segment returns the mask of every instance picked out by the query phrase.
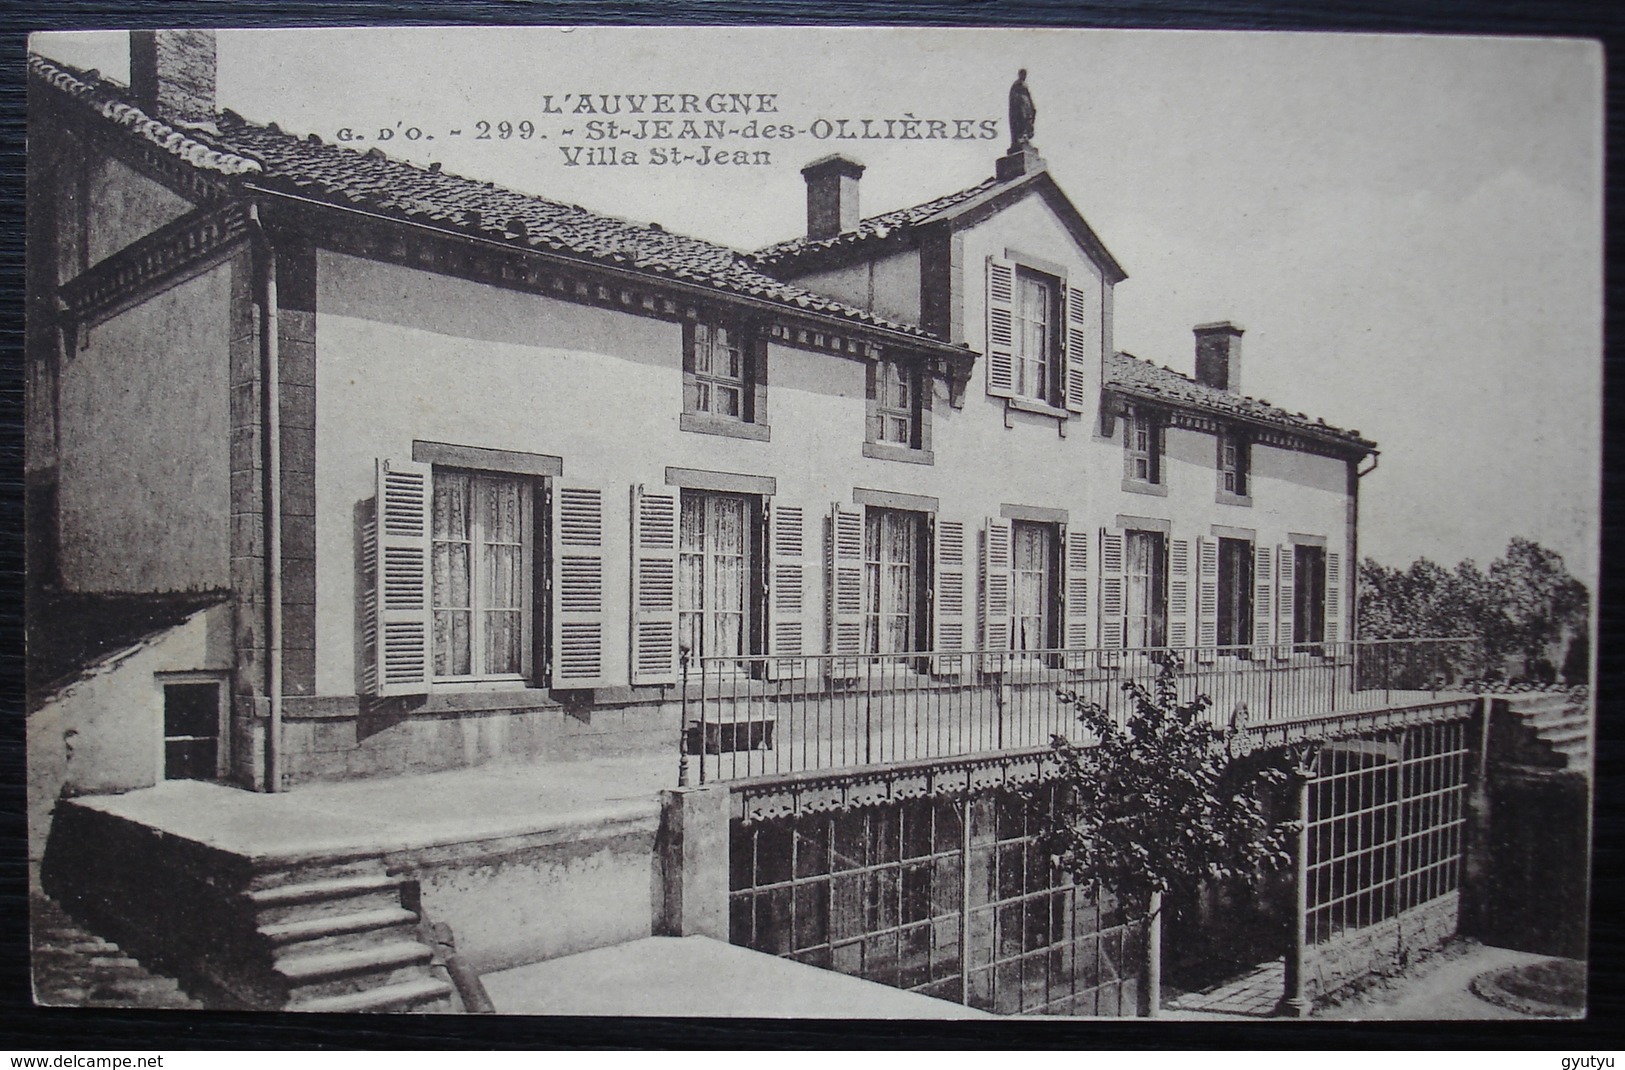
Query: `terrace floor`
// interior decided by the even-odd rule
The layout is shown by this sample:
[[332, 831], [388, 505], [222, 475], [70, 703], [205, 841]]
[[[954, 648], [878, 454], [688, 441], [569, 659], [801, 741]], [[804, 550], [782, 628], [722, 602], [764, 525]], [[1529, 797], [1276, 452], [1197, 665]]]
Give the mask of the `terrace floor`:
[[389, 851], [524, 834], [554, 827], [656, 815], [659, 790], [677, 784], [676, 759], [662, 755], [636, 758], [592, 759], [553, 763], [498, 763], [455, 771], [300, 785], [284, 793], [264, 794], [201, 781], [172, 781], [120, 795], [76, 799], [78, 803], [193, 841], [256, 860], [295, 860], [356, 850]]

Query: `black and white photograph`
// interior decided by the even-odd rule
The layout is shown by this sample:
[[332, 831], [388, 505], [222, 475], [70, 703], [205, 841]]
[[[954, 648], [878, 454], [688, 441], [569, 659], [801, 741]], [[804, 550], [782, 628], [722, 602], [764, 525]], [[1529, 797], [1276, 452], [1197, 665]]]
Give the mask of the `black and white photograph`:
[[39, 1007], [689, 1019], [1148, 1019], [1175, 1022], [1569, 1020], [1587, 1015], [1603, 389], [1604, 48], [1594, 41], [1537, 37], [896, 27], [580, 27], [42, 31], [28, 38], [25, 376], [27, 845], [33, 997]]

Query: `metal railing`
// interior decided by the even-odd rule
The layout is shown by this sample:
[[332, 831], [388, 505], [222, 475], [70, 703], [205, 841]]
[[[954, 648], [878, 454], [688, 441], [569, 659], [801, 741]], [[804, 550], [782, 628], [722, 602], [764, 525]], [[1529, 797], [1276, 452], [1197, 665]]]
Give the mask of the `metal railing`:
[[681, 781], [707, 782], [966, 756], [985, 752], [1047, 746], [1055, 734], [1077, 736], [1075, 709], [1061, 697], [1066, 694], [1097, 703], [1125, 724], [1133, 706], [1124, 684], [1134, 681], [1151, 690], [1165, 662], [1174, 664], [1179, 701], [1209, 698], [1208, 717], [1218, 724], [1299, 719], [1423, 702], [1482, 674], [1482, 660], [1476, 639], [1451, 638], [1382, 640], [1247, 647], [1040, 650], [1016, 652], [922, 652], [905, 654], [711, 657], [685, 660], [682, 682]]

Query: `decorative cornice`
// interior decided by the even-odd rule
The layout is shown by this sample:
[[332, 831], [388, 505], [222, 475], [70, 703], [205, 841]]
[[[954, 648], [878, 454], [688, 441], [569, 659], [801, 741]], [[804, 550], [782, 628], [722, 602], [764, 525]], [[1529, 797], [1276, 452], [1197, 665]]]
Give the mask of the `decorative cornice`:
[[835, 324], [813, 313], [799, 313], [770, 302], [754, 301], [721, 290], [699, 293], [643, 274], [606, 267], [544, 251], [504, 247], [479, 235], [463, 235], [382, 217], [344, 214], [343, 222], [323, 211], [324, 204], [300, 206], [294, 228], [307, 239], [335, 252], [435, 272], [586, 305], [674, 321], [699, 319], [722, 315], [746, 318], [761, 325], [773, 342], [864, 361], [904, 354], [918, 362], [923, 356], [932, 372], [945, 376], [958, 364], [973, 365], [975, 353], [953, 350], [936, 340], [895, 337], [850, 324]]
[[1036, 782], [1043, 777], [1051, 749], [1044, 747], [983, 753], [951, 758], [739, 781], [730, 785], [733, 817], [747, 823], [802, 814], [847, 810], [911, 798], [960, 797], [1010, 785]]
[[247, 234], [247, 208], [241, 204], [230, 204], [219, 208], [199, 209], [142, 238], [77, 275], [59, 289], [60, 306], [69, 318], [81, 322], [99, 317], [107, 311], [126, 304], [163, 283], [221, 256]]
[[1233, 413], [1218, 413], [1191, 402], [1185, 402], [1152, 392], [1142, 392], [1120, 384], [1107, 383], [1101, 387], [1113, 415], [1125, 417], [1131, 408], [1152, 410], [1160, 414], [1167, 426], [1216, 435], [1240, 428], [1245, 430], [1250, 441], [1278, 448], [1337, 458], [1366, 455], [1374, 451], [1360, 442], [1346, 439], [1319, 436], [1310, 431], [1290, 429], [1264, 420]]

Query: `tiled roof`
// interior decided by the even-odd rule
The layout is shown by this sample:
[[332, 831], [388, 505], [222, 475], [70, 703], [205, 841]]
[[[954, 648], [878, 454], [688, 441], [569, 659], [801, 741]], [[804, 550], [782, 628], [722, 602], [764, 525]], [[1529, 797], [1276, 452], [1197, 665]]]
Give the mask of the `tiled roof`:
[[778, 242], [751, 253], [752, 260], [765, 266], [781, 264], [812, 254], [886, 238], [902, 231], [928, 222], [943, 213], [977, 197], [1020, 184], [1024, 178], [1001, 181], [991, 178], [977, 185], [909, 207], [894, 210], [864, 219], [855, 227], [827, 239], [813, 240], [803, 236]]
[[205, 143], [187, 131], [154, 118], [121, 98], [114, 84], [102, 79], [97, 71], [82, 72], [31, 53], [28, 57], [29, 72], [44, 83], [87, 105], [91, 110], [142, 139], [196, 167], [226, 175], [257, 173], [262, 169], [256, 161], [221, 151]]
[[1119, 351], [1111, 355], [1107, 363], [1104, 385], [1109, 389], [1182, 407], [1194, 408], [1271, 425], [1367, 451], [1375, 449], [1376, 443], [1362, 437], [1358, 431], [1337, 428], [1301, 413], [1292, 413], [1264, 401], [1207, 386], [1183, 374]]
[[90, 594], [67, 592], [33, 594], [28, 619], [26, 671], [30, 709], [113, 660], [178, 626], [199, 611], [228, 600], [229, 591], [204, 591], [157, 594]]
[[925, 339], [931, 337], [918, 329], [778, 280], [759, 271], [745, 254], [723, 246], [668, 231], [656, 224], [640, 224], [449, 173], [434, 165], [423, 167], [386, 156], [378, 149], [363, 151], [289, 134], [276, 126], [251, 123], [226, 110], [211, 124], [172, 125], [151, 117], [120, 97], [126, 89], [91, 72], [81, 72], [30, 54], [30, 73], [143, 139], [194, 166], [232, 177], [245, 177], [257, 187], [467, 233], [472, 230], [492, 238], [581, 259], [618, 266]]

